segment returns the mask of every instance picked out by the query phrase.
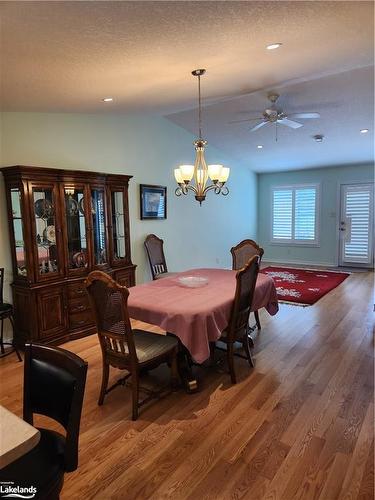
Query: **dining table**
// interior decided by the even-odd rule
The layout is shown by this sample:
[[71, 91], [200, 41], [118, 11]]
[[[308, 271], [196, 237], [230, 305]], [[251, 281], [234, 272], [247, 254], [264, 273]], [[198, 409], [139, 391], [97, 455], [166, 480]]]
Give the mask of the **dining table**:
[[40, 431], [4, 407], [0, 405], [0, 469], [2, 469], [19, 458], [27, 453], [39, 443], [40, 437]]
[[[210, 357], [210, 343], [218, 340], [229, 322], [236, 286], [236, 275], [237, 271], [225, 269], [207, 268], [199, 268], [177, 273], [171, 276], [134, 286], [129, 289], [128, 310], [131, 318], [147, 323], [158, 326], [170, 334], [174, 335], [179, 339], [180, 343], [196, 363], [201, 364]], [[271, 316], [278, 312], [277, 294], [274, 282], [269, 276], [258, 273], [251, 309], [253, 311], [265, 308]], [[204, 285], [195, 288], [182, 285], [180, 278], [190, 276], [206, 279]], [[195, 378], [187, 381], [187, 386], [193, 388], [196, 383]]]

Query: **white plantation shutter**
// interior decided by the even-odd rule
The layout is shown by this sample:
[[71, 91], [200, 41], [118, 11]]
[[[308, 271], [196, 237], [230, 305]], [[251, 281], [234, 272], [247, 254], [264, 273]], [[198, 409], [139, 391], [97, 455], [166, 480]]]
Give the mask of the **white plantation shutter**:
[[345, 207], [345, 216], [349, 223], [349, 234], [344, 249], [344, 259], [348, 262], [352, 261], [357, 262], [369, 263], [371, 260], [372, 249], [370, 247], [371, 238], [369, 236], [371, 229], [371, 223], [370, 218], [372, 210], [371, 204], [372, 186], [369, 185], [365, 186], [348, 186], [346, 190]]
[[293, 191], [290, 189], [275, 189], [273, 193], [273, 239], [284, 240], [290, 240], [292, 237], [293, 204]]
[[295, 233], [294, 238], [297, 240], [307, 240], [314, 241], [316, 238], [315, 234], [316, 216], [316, 187], [311, 187], [309, 188], [300, 188], [295, 190]]
[[318, 240], [317, 228], [318, 212], [318, 185], [307, 185], [305, 186], [289, 186], [284, 188], [278, 187], [273, 189], [272, 206], [272, 241], [277, 242], [308, 244], [316, 244]]

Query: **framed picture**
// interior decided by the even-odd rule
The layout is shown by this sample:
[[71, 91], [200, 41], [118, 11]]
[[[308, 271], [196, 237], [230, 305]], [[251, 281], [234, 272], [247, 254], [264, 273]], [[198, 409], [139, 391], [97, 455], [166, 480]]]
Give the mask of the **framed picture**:
[[141, 184], [140, 187], [140, 195], [141, 219], [167, 219], [167, 188], [164, 186], [149, 185]]

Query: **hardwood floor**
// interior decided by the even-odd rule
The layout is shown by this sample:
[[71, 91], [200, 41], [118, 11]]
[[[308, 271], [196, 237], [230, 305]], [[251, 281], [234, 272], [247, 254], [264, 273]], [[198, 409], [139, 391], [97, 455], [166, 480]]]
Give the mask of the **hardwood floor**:
[[[341, 285], [311, 307], [281, 305], [279, 314], [271, 318], [263, 309], [260, 314], [262, 329], [255, 343], [254, 356], [257, 366], [251, 370], [244, 359], [236, 359], [239, 383], [232, 387], [229, 375], [209, 369], [198, 369], [201, 391], [193, 396], [178, 391], [142, 410], [138, 422], [130, 421], [131, 399], [129, 389], [120, 387], [108, 395], [102, 407], [97, 406], [101, 372], [100, 350], [95, 336], [63, 345], [88, 361], [89, 367], [80, 437], [80, 461], [78, 471], [66, 475], [62, 499], [200, 499], [348, 499], [374, 499], [373, 369], [374, 363], [372, 340], [373, 326], [373, 273], [363, 272], [353, 274]], [[13, 355], [0, 360], [1, 386], [1, 404], [18, 414], [22, 414], [22, 365]], [[161, 369], [154, 375], [160, 379], [166, 379], [168, 371]]]

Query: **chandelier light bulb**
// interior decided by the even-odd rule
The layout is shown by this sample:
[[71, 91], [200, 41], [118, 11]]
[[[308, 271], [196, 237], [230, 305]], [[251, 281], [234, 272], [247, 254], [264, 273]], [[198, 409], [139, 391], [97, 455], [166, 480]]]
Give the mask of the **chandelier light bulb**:
[[194, 173], [194, 165], [180, 165], [179, 170], [180, 170], [183, 181], [188, 182], [190, 182], [193, 177]]
[[208, 165], [208, 174], [210, 178], [213, 182], [217, 182], [218, 181], [220, 177], [221, 171], [223, 167], [221, 164], [210, 164], [212, 165]]
[[222, 167], [220, 175], [218, 180], [220, 183], [224, 183], [228, 180], [230, 173], [230, 168], [228, 167]]
[[180, 168], [176, 168], [175, 170], [174, 168], [174, 173], [175, 179], [178, 184], [182, 184], [184, 182], [183, 179], [182, 174]]

